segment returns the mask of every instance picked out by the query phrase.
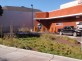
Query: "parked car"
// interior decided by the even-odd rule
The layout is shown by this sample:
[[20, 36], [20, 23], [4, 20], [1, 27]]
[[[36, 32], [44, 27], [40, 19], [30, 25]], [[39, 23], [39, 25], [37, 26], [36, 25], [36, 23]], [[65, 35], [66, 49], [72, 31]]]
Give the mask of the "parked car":
[[82, 29], [74, 28], [74, 26], [65, 26], [64, 28], [60, 29], [58, 29], [60, 35], [66, 34], [67, 35], [71, 35], [75, 36], [80, 35], [82, 34]]

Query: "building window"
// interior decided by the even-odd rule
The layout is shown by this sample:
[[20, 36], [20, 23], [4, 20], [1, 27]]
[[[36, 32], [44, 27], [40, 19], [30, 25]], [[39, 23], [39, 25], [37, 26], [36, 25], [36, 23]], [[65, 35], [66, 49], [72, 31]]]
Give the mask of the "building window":
[[62, 26], [64, 24], [62, 23], [56, 23], [57, 26]]

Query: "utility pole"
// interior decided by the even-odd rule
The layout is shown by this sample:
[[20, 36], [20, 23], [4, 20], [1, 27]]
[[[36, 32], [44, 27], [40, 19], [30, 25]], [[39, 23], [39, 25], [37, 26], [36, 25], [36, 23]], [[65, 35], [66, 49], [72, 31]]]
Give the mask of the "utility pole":
[[32, 29], [31, 29], [33, 32], [34, 24], [33, 13], [33, 4], [31, 4], [32, 10]]

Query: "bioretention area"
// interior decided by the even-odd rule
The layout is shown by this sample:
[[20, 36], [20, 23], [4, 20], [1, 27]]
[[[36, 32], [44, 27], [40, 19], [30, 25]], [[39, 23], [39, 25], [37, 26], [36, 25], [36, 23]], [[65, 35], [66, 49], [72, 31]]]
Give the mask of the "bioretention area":
[[8, 46], [19, 48], [24, 49], [37, 51], [51, 54], [63, 56], [74, 58], [78, 59], [82, 59], [82, 53], [81, 49], [80, 45], [81, 47], [80, 43], [79, 43], [74, 39], [68, 38], [70, 37], [62, 36], [58, 36], [54, 34], [41, 34], [40, 37], [28, 37], [30, 36], [24, 37], [16, 37], [10, 38], [6, 36], [5, 38], [3, 37], [4, 38], [0, 38], [0, 44], [2, 44]]

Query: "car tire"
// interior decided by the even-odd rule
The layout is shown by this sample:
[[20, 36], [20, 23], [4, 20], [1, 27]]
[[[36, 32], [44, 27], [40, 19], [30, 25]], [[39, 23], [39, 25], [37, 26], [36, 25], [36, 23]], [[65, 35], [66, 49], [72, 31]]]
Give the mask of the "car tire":
[[60, 35], [63, 35], [63, 32], [59, 32]]
[[76, 37], [77, 35], [76, 31], [75, 33], [74, 31], [73, 36]]

